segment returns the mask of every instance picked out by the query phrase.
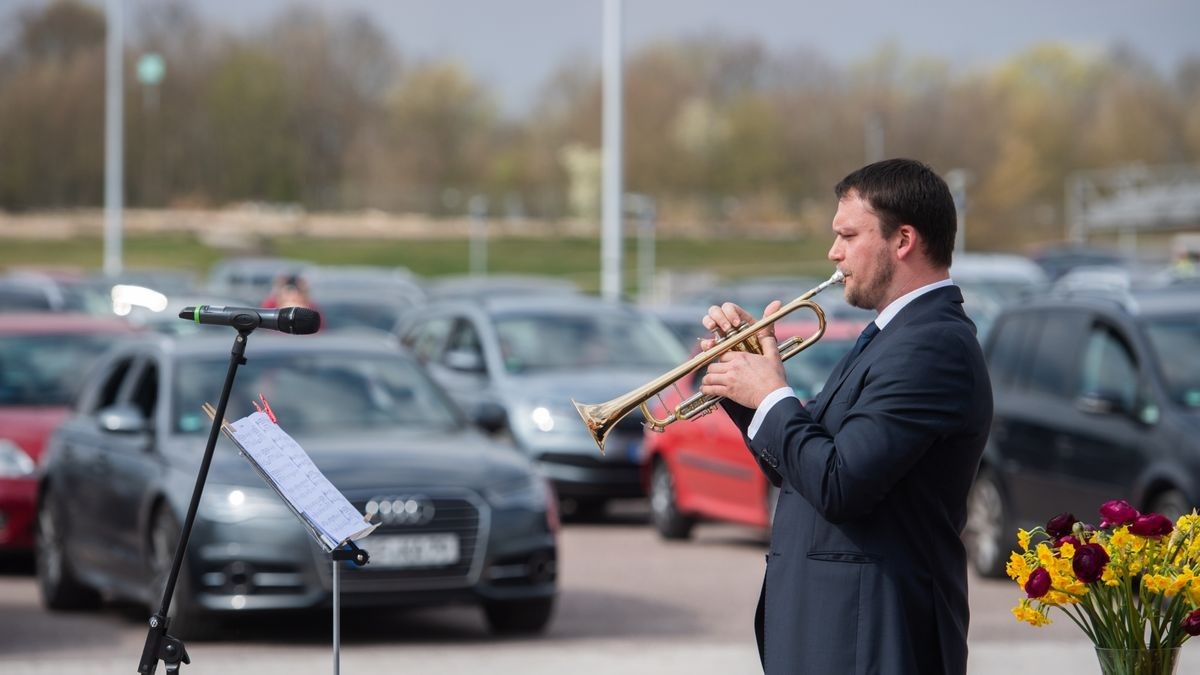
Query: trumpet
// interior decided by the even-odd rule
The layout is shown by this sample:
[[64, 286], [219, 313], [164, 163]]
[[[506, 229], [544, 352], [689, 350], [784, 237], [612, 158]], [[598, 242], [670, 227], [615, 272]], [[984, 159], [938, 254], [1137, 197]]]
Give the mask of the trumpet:
[[619, 421], [636, 409], [640, 408], [647, 428], [659, 433], [676, 421], [693, 419], [709, 413], [723, 397], [707, 395], [698, 392], [677, 405], [660, 418], [652, 414], [647, 402], [687, 375], [715, 361], [728, 351], [746, 351], [757, 354], [763, 353], [756, 333], [803, 307], [812, 310], [818, 322], [818, 330], [806, 337], [795, 336], [778, 345], [781, 360], [789, 359], [818, 341], [824, 334], [826, 323], [824, 310], [810, 299], [832, 285], [842, 283], [846, 276], [838, 269], [830, 278], [754, 324], [743, 323], [724, 335], [719, 335], [715, 344], [710, 348], [647, 384], [607, 402], [596, 404], [584, 404], [571, 400], [603, 455], [606, 437]]

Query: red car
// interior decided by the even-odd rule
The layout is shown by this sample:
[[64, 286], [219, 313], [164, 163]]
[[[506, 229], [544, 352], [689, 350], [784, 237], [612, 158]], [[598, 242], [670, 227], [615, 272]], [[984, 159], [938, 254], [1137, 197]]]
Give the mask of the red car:
[[[643, 454], [643, 476], [650, 498], [652, 522], [664, 539], [687, 539], [693, 527], [700, 520], [728, 521], [769, 529], [777, 490], [770, 485], [743, 441], [742, 435], [719, 405], [714, 412], [696, 419], [671, 424], [662, 432], [645, 431]], [[811, 399], [819, 392], [834, 366], [853, 345], [866, 322], [862, 320], [831, 320], [821, 340], [785, 362], [788, 381], [802, 401]], [[777, 324], [777, 336], [782, 340], [795, 335], [811, 335], [816, 330], [816, 322]], [[694, 378], [685, 378], [677, 392], [669, 390], [662, 395], [662, 404], [672, 407], [695, 392]], [[663, 405], [651, 405], [656, 418], [663, 413]]]
[[32, 551], [33, 545], [33, 526], [36, 498], [35, 472], [46, 440], [52, 430], [68, 415], [77, 387], [93, 361], [124, 335], [135, 331], [126, 321], [85, 315], [39, 313], [35, 314], [0, 314], [0, 552]]

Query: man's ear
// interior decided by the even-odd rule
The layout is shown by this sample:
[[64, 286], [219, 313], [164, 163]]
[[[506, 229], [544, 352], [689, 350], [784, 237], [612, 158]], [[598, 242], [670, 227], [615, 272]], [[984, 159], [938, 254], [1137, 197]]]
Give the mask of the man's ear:
[[912, 225], [902, 224], [896, 229], [895, 238], [893, 244], [898, 259], [903, 260], [919, 251], [920, 245], [920, 234]]

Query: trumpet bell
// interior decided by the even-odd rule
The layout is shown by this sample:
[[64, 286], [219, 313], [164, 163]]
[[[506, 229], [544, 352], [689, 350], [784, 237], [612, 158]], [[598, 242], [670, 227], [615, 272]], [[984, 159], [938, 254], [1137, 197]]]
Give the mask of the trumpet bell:
[[615, 425], [615, 421], [610, 422], [611, 413], [604, 404], [583, 404], [572, 399], [572, 402], [603, 455], [604, 451], [604, 444], [608, 434]]

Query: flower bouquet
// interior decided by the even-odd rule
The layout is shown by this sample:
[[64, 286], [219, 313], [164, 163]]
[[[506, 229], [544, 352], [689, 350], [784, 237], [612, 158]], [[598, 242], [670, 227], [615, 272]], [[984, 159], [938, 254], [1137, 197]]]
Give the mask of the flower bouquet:
[[1068, 512], [1054, 517], [1043, 527], [1018, 531], [1019, 552], [1013, 552], [1005, 570], [1028, 595], [1012, 610], [1017, 619], [1038, 627], [1050, 623], [1049, 608], [1057, 607], [1092, 639], [1104, 675], [1170, 675], [1175, 669], [1180, 646], [1190, 637], [1200, 633], [1200, 517], [1195, 512], [1181, 516], [1175, 524], [1161, 514], [1141, 514], [1124, 501], [1109, 501], [1100, 508], [1101, 521], [1098, 528], [1081, 522]]

